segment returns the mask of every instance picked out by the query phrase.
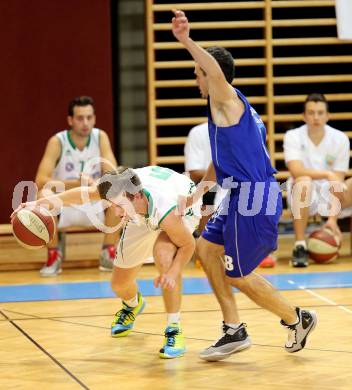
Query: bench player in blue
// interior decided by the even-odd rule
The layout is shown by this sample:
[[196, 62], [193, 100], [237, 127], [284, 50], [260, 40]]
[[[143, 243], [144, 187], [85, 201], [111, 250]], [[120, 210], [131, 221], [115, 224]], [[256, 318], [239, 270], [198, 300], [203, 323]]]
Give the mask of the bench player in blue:
[[231, 188], [230, 195], [222, 202], [214, 216], [207, 224], [203, 233], [197, 244], [197, 251], [221, 307], [224, 319], [222, 336], [210, 347], [201, 352], [200, 357], [208, 361], [225, 359], [232, 354], [250, 347], [251, 343], [244, 324], [240, 322], [235, 300], [230, 286], [236, 287], [256, 303], [279, 317], [282, 325], [288, 329], [288, 338], [284, 348], [289, 352], [296, 352], [304, 348], [308, 334], [314, 329], [317, 321], [316, 313], [293, 306], [263, 278], [254, 271], [264, 257], [277, 248], [278, 224], [282, 209], [281, 193], [273, 175], [276, 171], [271, 165], [265, 142], [266, 131], [264, 123], [242, 93], [231, 85], [234, 75], [234, 60], [228, 51], [220, 47], [214, 47], [204, 50], [190, 38], [190, 26], [184, 12], [179, 10], [173, 10], [172, 31], [175, 37], [189, 52], [195, 61], [195, 73], [202, 98], [208, 99], [208, 123], [212, 154], [212, 163], [197, 189], [195, 197], [187, 199], [187, 207], [207, 191], [203, 182], [216, 180], [223, 187]]

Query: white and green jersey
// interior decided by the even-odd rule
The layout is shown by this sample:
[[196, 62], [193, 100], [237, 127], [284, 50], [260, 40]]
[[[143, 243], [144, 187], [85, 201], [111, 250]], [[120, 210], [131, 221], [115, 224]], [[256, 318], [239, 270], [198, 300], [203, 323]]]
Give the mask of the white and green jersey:
[[99, 160], [100, 154], [100, 143], [99, 145], [100, 130], [96, 128], [93, 128], [88, 140], [87, 144], [83, 150], [79, 150], [74, 143], [70, 136], [70, 131], [66, 130], [60, 132], [55, 135], [60, 139], [61, 147], [61, 154], [53, 174], [54, 179], [64, 180], [77, 179], [79, 178], [81, 173], [83, 172], [95, 179], [100, 177], [102, 173], [101, 170], [101, 165]]
[[[144, 193], [148, 200], [148, 213], [144, 220], [148, 227], [154, 230], [159, 229], [160, 224], [169, 213], [177, 207], [179, 195], [187, 196], [195, 191], [195, 184], [190, 178], [182, 174], [180, 174], [170, 169], [157, 166], [149, 166], [144, 168], [134, 169], [141, 181]], [[200, 201], [185, 211], [185, 217], [200, 217], [201, 215], [200, 211], [201, 203]]]

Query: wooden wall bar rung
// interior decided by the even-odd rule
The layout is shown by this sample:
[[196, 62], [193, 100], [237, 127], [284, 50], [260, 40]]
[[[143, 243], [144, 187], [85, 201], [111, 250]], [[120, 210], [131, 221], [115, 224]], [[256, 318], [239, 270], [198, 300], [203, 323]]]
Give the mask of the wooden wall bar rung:
[[181, 144], [185, 144], [187, 137], [160, 137], [156, 138], [156, 143], [159, 145], [171, 145], [175, 144], [176, 145]]
[[337, 56], [319, 56], [297, 57], [279, 57], [273, 58], [273, 65], [285, 65], [306, 64], [321, 64], [326, 63], [324, 64], [333, 63], [352, 63], [352, 56], [350, 55], [344, 56], [341, 55]]
[[[261, 28], [265, 27], [264, 21], [252, 20], [254, 21], [230, 21], [224, 22], [226, 21], [210, 22], [190, 22], [190, 26], [192, 30], [213, 29], [227, 29], [250, 28]], [[171, 25], [170, 23], [157, 23], [152, 26], [155, 31], [170, 31]]]
[[[302, 120], [302, 114], [275, 114], [274, 118], [276, 122], [283, 122], [296, 121], [298, 122]], [[351, 112], [341, 113], [330, 113], [330, 119], [333, 120], [352, 120], [352, 110]]]
[[155, 4], [152, 6], [152, 10], [157, 12], [160, 11], [170, 11], [175, 8], [180, 9], [185, 11], [194, 10], [201, 10], [199, 11], [208, 10], [219, 10], [242, 9], [257, 9], [264, 8], [264, 1], [256, 1], [236, 2], [232, 1], [230, 2], [215, 2], [193, 3], [181, 3], [159, 4]]
[[317, 38], [283, 38], [273, 39], [273, 45], [276, 46], [293, 46], [314, 45], [336, 45], [351, 44], [351, 41], [347, 40], [341, 40], [337, 38], [327, 37], [321, 37]]
[[275, 77], [274, 80], [275, 84], [291, 84], [312, 83], [330, 83], [343, 82], [352, 81], [352, 74], [342, 74], [336, 75], [329, 75], [307, 76], [289, 76]]
[[[306, 98], [307, 95], [281, 95], [279, 96], [275, 96], [274, 99], [275, 103], [289, 103], [289, 104], [297, 102], [301, 102], [303, 103]], [[328, 101], [347, 101], [352, 100], [352, 93], [348, 93], [342, 94], [325, 94], [325, 98], [326, 97]]]
[[335, 0], [280, 0], [273, 0], [275, 1], [271, 1], [271, 4], [272, 8], [283, 8], [302, 7], [334, 7], [335, 5]]
[[180, 155], [182, 156], [158, 156], [156, 159], [156, 164], [160, 165], [171, 164], [184, 164], [184, 155]]
[[[196, 82], [193, 78], [193, 80], [159, 80], [154, 82], [154, 86], [157, 88], [182, 87], [191, 87], [196, 86]], [[256, 78], [252, 77], [254, 78], [240, 78], [236, 79], [236, 85], [262, 85], [266, 83], [266, 78]]]
[[[206, 116], [203, 117], [196, 117], [168, 118], [160, 118], [156, 119], [156, 125], [159, 126], [169, 126], [188, 125], [193, 125], [193, 126], [204, 122], [208, 120]], [[266, 115], [261, 115], [261, 117], [264, 122], [268, 119]]]
[[[216, 45], [222, 46], [227, 48], [244, 47], [265, 47], [265, 40], [260, 39], [242, 40], [237, 40], [212, 41], [207, 41], [197, 42], [204, 48], [210, 47]], [[156, 50], [162, 50], [160, 49], [166, 50], [185, 49], [180, 43], [174, 42], [160, 42], [158, 43], [154, 43], [153, 48]]]
[[[163, 107], [192, 106], [204, 106], [208, 103], [206, 99], [197, 98], [195, 99], [160, 99], [155, 101], [157, 107]], [[266, 97], [254, 96], [252, 97], [248, 96], [247, 99], [253, 104], [257, 104], [266, 103]]]
[[317, 19], [288, 19], [276, 20], [272, 20], [271, 25], [273, 27], [287, 27], [308, 26], [335, 26], [336, 24], [336, 19], [334, 18], [321, 18]]
[[[179, 68], [194, 68], [195, 63], [193, 62], [195, 61], [158, 61], [156, 62], [155, 63], [155, 69], [165, 69], [172, 68], [170, 69]], [[265, 65], [266, 63], [265, 59], [261, 58], [251, 58], [247, 59], [236, 59], [235, 63], [236, 67], [247, 66], [254, 66]]]

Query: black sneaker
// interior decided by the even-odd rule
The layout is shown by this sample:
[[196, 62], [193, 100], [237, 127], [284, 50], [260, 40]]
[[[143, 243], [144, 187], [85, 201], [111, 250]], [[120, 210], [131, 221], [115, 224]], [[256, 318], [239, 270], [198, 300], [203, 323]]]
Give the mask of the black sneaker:
[[200, 353], [200, 358], [204, 360], [211, 361], [215, 361], [222, 360], [228, 358], [231, 354], [239, 352], [250, 347], [251, 345], [251, 340], [247, 333], [246, 328], [246, 324], [242, 323], [239, 327], [235, 329], [230, 327], [223, 323], [222, 327], [223, 335], [211, 346], [207, 348]]
[[307, 337], [311, 331], [313, 331], [317, 323], [317, 317], [314, 311], [301, 310], [298, 306], [296, 309], [297, 315], [299, 319], [298, 323], [294, 325], [287, 325], [282, 319], [280, 323], [289, 330], [287, 341], [285, 345], [286, 351], [290, 353], [297, 352], [301, 350], [305, 347]]
[[301, 245], [299, 245], [295, 247], [292, 253], [292, 257], [291, 264], [293, 267], [307, 267], [309, 263], [308, 260], [308, 251]]

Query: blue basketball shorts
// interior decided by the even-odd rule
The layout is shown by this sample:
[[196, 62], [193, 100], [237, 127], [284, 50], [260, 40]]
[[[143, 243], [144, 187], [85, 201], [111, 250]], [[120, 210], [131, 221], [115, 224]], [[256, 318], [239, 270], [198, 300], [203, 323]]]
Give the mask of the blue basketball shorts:
[[225, 254], [224, 263], [227, 276], [236, 278], [245, 276], [249, 274], [259, 265], [261, 261], [273, 251], [277, 249], [278, 228], [278, 224], [282, 211], [282, 201], [281, 194], [279, 194], [276, 210], [274, 215], [265, 215], [264, 211], [254, 216], [242, 215], [238, 210], [236, 199], [230, 199], [228, 211], [224, 216], [223, 209], [223, 201], [217, 210], [208, 222], [202, 234], [203, 238], [213, 243], [224, 246]]

